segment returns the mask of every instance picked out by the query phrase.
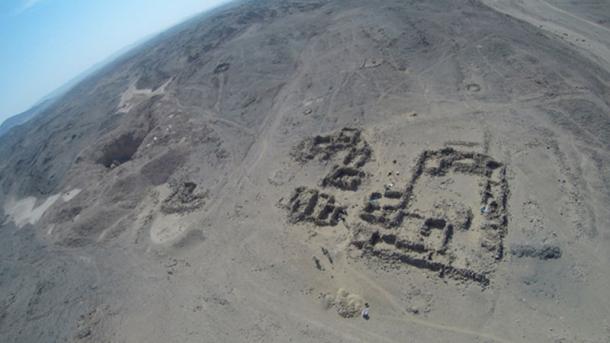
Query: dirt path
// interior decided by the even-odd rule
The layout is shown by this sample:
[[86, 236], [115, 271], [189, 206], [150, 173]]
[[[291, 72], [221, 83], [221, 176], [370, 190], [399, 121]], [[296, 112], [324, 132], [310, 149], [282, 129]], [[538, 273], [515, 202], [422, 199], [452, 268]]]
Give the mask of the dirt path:
[[389, 314], [377, 313], [374, 316], [385, 321], [404, 322], [412, 323], [437, 330], [446, 331], [489, 340], [502, 343], [509, 343], [511, 341], [495, 336], [491, 334], [460, 327], [445, 324], [441, 324], [417, 318], [414, 316], [409, 314], [399, 305], [401, 302], [381, 285], [363, 274], [357, 271], [348, 264], [344, 264], [350, 275], [351, 275], [357, 279], [362, 283], [368, 285], [370, 289], [374, 290], [386, 300], [386, 306], [391, 306], [393, 310], [400, 314], [400, 316], [394, 316]]

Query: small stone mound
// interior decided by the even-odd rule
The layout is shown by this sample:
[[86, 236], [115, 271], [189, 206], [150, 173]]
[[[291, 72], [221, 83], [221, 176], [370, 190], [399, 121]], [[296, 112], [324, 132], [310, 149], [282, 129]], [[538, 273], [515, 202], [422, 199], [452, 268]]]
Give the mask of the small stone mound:
[[181, 213], [190, 212], [200, 208], [204, 205], [207, 192], [203, 193], [196, 193], [197, 184], [193, 182], [184, 182], [176, 186], [174, 190], [167, 199], [165, 199], [161, 207], [161, 211], [166, 214]]
[[321, 298], [323, 303], [326, 308], [335, 308], [337, 312], [341, 317], [346, 318], [352, 318], [358, 316], [361, 312], [365, 305], [364, 299], [360, 296], [349, 292], [343, 288], [339, 288], [335, 295], [329, 294], [322, 294]]
[[317, 190], [304, 187], [298, 187], [295, 191], [289, 202], [288, 208], [289, 210], [289, 219], [291, 223], [308, 222], [312, 222], [318, 226], [334, 226], [346, 216], [346, 207], [336, 205], [334, 196], [319, 192]]

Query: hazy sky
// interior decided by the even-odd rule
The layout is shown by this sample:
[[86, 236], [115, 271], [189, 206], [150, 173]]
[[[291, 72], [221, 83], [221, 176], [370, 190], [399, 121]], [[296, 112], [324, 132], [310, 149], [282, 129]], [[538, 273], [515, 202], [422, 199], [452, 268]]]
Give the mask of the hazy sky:
[[175, 24], [197, 13], [226, 2], [226, 0], [0, 0], [0, 123], [8, 117], [26, 110], [41, 98], [96, 63], [120, 49], [150, 34], [158, 32]]

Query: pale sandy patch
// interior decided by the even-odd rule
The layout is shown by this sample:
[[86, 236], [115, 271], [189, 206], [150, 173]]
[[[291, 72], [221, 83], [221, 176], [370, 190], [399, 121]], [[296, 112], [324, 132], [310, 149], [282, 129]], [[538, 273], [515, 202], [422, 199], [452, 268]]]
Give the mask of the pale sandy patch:
[[81, 191], [81, 189], [76, 188], [66, 192], [64, 192], [62, 196], [62, 200], [65, 202], [67, 202], [71, 200], [78, 195]]
[[163, 244], [169, 242], [174, 241], [182, 237], [185, 233], [187, 231], [185, 226], [179, 224], [179, 215], [168, 215], [166, 216], [158, 217], [153, 223], [150, 232], [150, 237], [152, 242], [156, 244]]
[[[66, 192], [52, 195], [45, 199], [42, 203], [37, 206], [38, 198], [31, 196], [19, 200], [11, 199], [5, 204], [4, 209], [10, 220], [14, 222], [18, 227], [22, 227], [27, 224], [36, 224], [38, 221], [44, 214], [57, 200], [61, 198], [63, 202], [69, 201], [80, 193], [81, 189], [76, 188]], [[52, 233], [54, 227], [48, 229], [48, 234]]]
[[9, 217], [18, 227], [22, 227], [27, 224], [34, 224], [39, 220], [49, 207], [51, 207], [60, 196], [58, 193], [49, 197], [40, 205], [36, 207], [37, 198], [32, 196], [17, 200], [12, 199], [8, 201], [4, 208], [5, 212]]
[[160, 87], [154, 91], [151, 89], [137, 89], [135, 85], [135, 81], [131, 82], [129, 86], [126, 91], [122, 93], [117, 113], [126, 113], [130, 111], [133, 107], [145, 100], [154, 96], [164, 94], [166, 86], [173, 80], [170, 78]]

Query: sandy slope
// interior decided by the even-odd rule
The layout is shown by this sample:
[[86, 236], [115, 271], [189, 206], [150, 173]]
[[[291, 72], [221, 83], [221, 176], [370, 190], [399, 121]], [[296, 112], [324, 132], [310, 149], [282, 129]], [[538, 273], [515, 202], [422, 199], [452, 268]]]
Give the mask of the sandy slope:
[[[85, 81], [44, 115], [1, 139], [0, 198], [5, 219], [0, 230], [0, 332], [3, 342], [75, 341], [88, 342], [607, 342], [610, 336], [610, 301], [607, 297], [610, 228], [610, 100], [610, 35], [603, 14], [590, 12], [596, 6], [554, 1], [390, 1], [380, 4], [362, 1], [300, 2], [263, 2], [233, 4], [174, 28]], [[370, 321], [358, 316], [365, 301], [370, 304]]]

